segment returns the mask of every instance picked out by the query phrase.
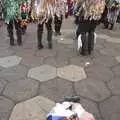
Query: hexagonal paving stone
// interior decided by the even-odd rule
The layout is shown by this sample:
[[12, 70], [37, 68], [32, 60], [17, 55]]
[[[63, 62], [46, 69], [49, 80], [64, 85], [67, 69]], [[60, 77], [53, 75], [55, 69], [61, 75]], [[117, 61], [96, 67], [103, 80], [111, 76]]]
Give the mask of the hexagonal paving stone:
[[120, 77], [120, 65], [116, 65], [118, 66], [113, 67], [112, 71], [113, 71], [116, 77]]
[[97, 79], [102, 81], [107, 82], [111, 80], [114, 76], [114, 75], [110, 68], [108, 68], [103, 65], [96, 65], [94, 66], [93, 66], [88, 69], [86, 69], [86, 70], [88, 77], [93, 78], [97, 80]]
[[81, 98], [80, 101], [80, 102], [85, 109], [86, 110], [94, 115], [96, 119], [97, 120], [101, 117], [99, 113], [99, 111], [97, 107], [97, 104], [94, 102], [90, 100]]
[[28, 77], [35, 79], [39, 81], [46, 81], [52, 79], [56, 77], [56, 68], [52, 66], [48, 65], [41, 65], [43, 66], [32, 68], [30, 69], [28, 73]]
[[59, 67], [64, 66], [68, 64], [68, 61], [67, 60], [63, 60], [59, 58], [53, 57], [49, 57], [43, 61], [45, 62], [43, 63], [54, 66], [55, 67]]
[[7, 83], [4, 79], [0, 79], [0, 93], [1, 93]]
[[120, 56], [117, 56], [116, 59], [116, 61], [120, 63]]
[[54, 102], [46, 98], [39, 96], [38, 96], [34, 98], [24, 102], [17, 104], [14, 109], [9, 120], [45, 120], [46, 115], [55, 104]]
[[0, 57], [5, 57], [10, 56], [14, 54], [14, 51], [7, 49], [3, 49], [5, 50], [0, 50]]
[[100, 50], [100, 54], [107, 56], [111, 56], [115, 57], [119, 55], [120, 53], [120, 52], [115, 49], [109, 48], [110, 49], [106, 48], [104, 48]]
[[108, 42], [115, 43], [120, 43], [120, 39], [118, 38], [110, 38], [105, 40]]
[[19, 64], [22, 58], [17, 56], [7, 56], [9, 57], [0, 58], [0, 66], [4, 67], [5, 68], [13, 67]]
[[8, 120], [9, 118], [9, 116], [14, 106], [14, 103], [10, 100], [2, 96], [0, 96], [0, 120]]
[[77, 94], [87, 98], [89, 98], [95, 101], [99, 101], [103, 100], [111, 95], [110, 94], [110, 93], [107, 87], [104, 83], [104, 82], [93, 79], [89, 79], [88, 77], [88, 80], [86, 80], [78, 82], [75, 83], [75, 89]]
[[120, 118], [120, 97], [118, 96], [114, 96], [109, 99], [105, 101], [100, 104], [100, 109], [103, 116], [104, 120], [119, 120]]
[[42, 96], [47, 97], [52, 100], [56, 101], [57, 102], [64, 98], [65, 96], [69, 96], [73, 95], [73, 92], [72, 83], [69, 82], [69, 81], [59, 78], [54, 79], [43, 83], [40, 85], [39, 95], [40, 94]]
[[12, 81], [14, 81], [24, 77], [27, 75], [27, 68], [25, 66], [19, 65], [21, 66], [18, 66], [10, 68], [4, 69], [1, 71], [0, 72], [0, 76], [1, 78], [5, 78], [5, 80]]
[[45, 57], [43, 58], [50, 57], [55, 57], [56, 56], [56, 52], [54, 50], [44, 49], [42, 50], [37, 52], [36, 55], [36, 56], [41, 57]]
[[101, 56], [97, 58], [94, 60], [93, 59], [94, 64], [98, 65], [99, 64], [104, 65], [102, 66], [110, 67], [115, 65], [118, 64], [114, 57], [106, 56]]
[[108, 83], [108, 85], [114, 95], [120, 95], [120, 78], [119, 77], [112, 80]]
[[73, 39], [60, 38], [58, 40], [59, 43], [66, 44], [73, 44]]
[[29, 67], [34, 67], [39, 66], [43, 64], [43, 58], [41, 58], [33, 56], [27, 56], [22, 58], [22, 62], [21, 63], [28, 66]]
[[37, 81], [28, 79], [24, 79], [26, 80], [20, 80], [13, 82], [12, 82], [8, 84], [7, 85], [5, 89], [3, 94], [8, 97], [15, 101], [17, 101], [17, 102], [25, 100], [35, 96], [37, 92], [39, 85]]
[[70, 65], [60, 68], [57, 69], [57, 75], [62, 78], [72, 81], [76, 82], [77, 81], [85, 79], [87, 77], [83, 68], [81, 67], [80, 67], [73, 65]]

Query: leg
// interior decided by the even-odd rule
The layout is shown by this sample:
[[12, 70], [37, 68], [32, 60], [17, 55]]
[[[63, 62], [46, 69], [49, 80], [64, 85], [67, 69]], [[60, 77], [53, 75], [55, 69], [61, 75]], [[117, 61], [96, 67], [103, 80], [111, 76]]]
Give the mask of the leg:
[[94, 31], [90, 31], [88, 35], [88, 53], [91, 54], [91, 52], [94, 48]]
[[38, 45], [38, 49], [42, 49], [43, 48], [42, 41], [43, 28], [43, 25], [45, 24], [38, 24], [37, 35]]
[[88, 46], [87, 37], [86, 38], [87, 34], [86, 32], [85, 32], [81, 34], [82, 45], [82, 49], [81, 53], [82, 55], [86, 55], [86, 54], [88, 50]]
[[52, 18], [50, 18], [46, 24], [47, 32], [48, 47], [51, 49], [52, 49], [52, 32], [53, 34], [52, 29], [52, 24], [51, 26], [52, 22]]
[[111, 30], [113, 30], [114, 24], [115, 23], [111, 23], [110, 31]]
[[61, 22], [62, 21], [58, 18], [59, 17], [55, 15], [55, 31], [56, 35], [60, 34]]
[[14, 20], [16, 30], [17, 38], [17, 43], [18, 45], [22, 45], [22, 38], [21, 25], [20, 27], [21, 21], [18, 21]]
[[13, 20], [11, 21], [10, 22], [7, 26], [8, 33], [10, 38], [10, 45], [13, 46], [14, 45], [14, 41], [13, 30]]

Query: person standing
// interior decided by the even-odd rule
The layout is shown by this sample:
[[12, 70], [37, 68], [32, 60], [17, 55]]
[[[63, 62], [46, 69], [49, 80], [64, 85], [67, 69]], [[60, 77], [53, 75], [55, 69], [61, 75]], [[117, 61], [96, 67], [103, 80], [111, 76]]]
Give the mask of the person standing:
[[[108, 27], [111, 31], [113, 29], [118, 17], [120, 11], [119, 4], [120, 3], [118, 3], [115, 1], [114, 1], [111, 8], [109, 8], [108, 13], [108, 22], [106, 26], [107, 29]], [[110, 29], [109, 27], [110, 25]]]
[[55, 5], [55, 17], [54, 21], [55, 27], [55, 33], [56, 37], [57, 35], [61, 35], [61, 29], [63, 18], [63, 17], [65, 14], [65, 4], [63, 0], [56, 0]]
[[12, 0], [4, 0], [3, 3], [3, 17], [5, 21], [5, 22], [7, 25], [7, 29], [10, 39], [10, 45], [13, 46], [15, 45], [14, 41], [14, 37], [13, 30], [14, 26], [15, 26], [17, 37], [17, 43], [19, 46], [22, 45], [22, 39], [21, 28], [20, 26], [21, 22], [20, 7], [20, 1], [14, 0], [10, 1]]
[[52, 32], [53, 34], [52, 27], [52, 22], [54, 15], [52, 0], [41, 0], [39, 4], [38, 5], [37, 9], [38, 21], [37, 34], [38, 44], [38, 48], [39, 50], [43, 48], [42, 39], [43, 31], [44, 27], [44, 23], [45, 24], [47, 31], [48, 48], [51, 49], [52, 49]]

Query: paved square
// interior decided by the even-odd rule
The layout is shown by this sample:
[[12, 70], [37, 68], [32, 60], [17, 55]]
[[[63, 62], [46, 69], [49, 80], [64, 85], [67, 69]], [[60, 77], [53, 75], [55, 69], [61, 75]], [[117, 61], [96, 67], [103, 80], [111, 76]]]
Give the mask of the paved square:
[[10, 47], [8, 43], [9, 43], [9, 39], [7, 37], [6, 25], [0, 26], [0, 120], [44, 120], [47, 113], [55, 103], [61, 100], [66, 96], [79, 95], [81, 99], [81, 103], [85, 108], [85, 109], [94, 114], [97, 120], [120, 120], [120, 36], [119, 31], [113, 30], [115, 31], [103, 30], [99, 25], [96, 31], [97, 35], [97, 41], [95, 45], [95, 49], [92, 55], [83, 57], [77, 53], [76, 48], [76, 44], [74, 39], [76, 27], [73, 23], [73, 18], [69, 17], [69, 19], [65, 20], [62, 26], [62, 35], [58, 37], [53, 36], [53, 49], [51, 50], [47, 49], [46, 30], [43, 36], [44, 49], [39, 51], [37, 48], [37, 33], [35, 24], [29, 24], [28, 26], [27, 33], [23, 37], [23, 46], [19, 47], [19, 46]]

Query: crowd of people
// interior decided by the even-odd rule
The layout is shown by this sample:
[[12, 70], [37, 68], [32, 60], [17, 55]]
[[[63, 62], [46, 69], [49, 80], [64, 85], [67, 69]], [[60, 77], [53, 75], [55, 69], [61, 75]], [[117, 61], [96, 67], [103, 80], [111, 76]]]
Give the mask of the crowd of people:
[[[27, 24], [32, 22], [33, 23], [37, 24], [37, 37], [38, 43], [37, 45], [38, 49], [42, 49], [44, 47], [42, 43], [42, 37], [44, 28], [44, 24], [45, 24], [47, 31], [48, 48], [52, 50], [52, 40], [53, 32], [52, 23], [54, 23], [55, 36], [56, 35], [57, 36], [61, 35], [61, 30], [62, 22], [64, 18], [67, 19], [69, 15], [74, 16], [75, 20], [75, 23], [78, 27], [76, 33], [76, 40], [81, 33], [82, 46], [81, 55], [86, 55], [87, 53], [91, 54], [91, 53], [94, 48], [94, 35], [95, 29], [98, 24], [103, 23], [105, 29], [109, 29], [111, 30], [113, 29], [116, 22], [119, 21], [120, 5], [118, 4], [120, 3], [115, 0], [111, 1], [111, 0], [107, 1], [103, 0], [36, 0], [32, 1], [28, 0], [21, 0], [22, 2], [15, 0], [11, 0], [11, 2], [8, 0], [4, 0], [3, 3], [3, 16], [7, 24], [7, 28], [10, 39], [10, 45], [12, 46], [16, 45], [14, 44], [13, 25], [15, 25], [16, 32], [17, 36], [17, 41], [18, 45], [22, 45], [22, 34], [24, 35], [27, 29]], [[86, 44], [85, 39], [87, 35], [88, 40]]]

